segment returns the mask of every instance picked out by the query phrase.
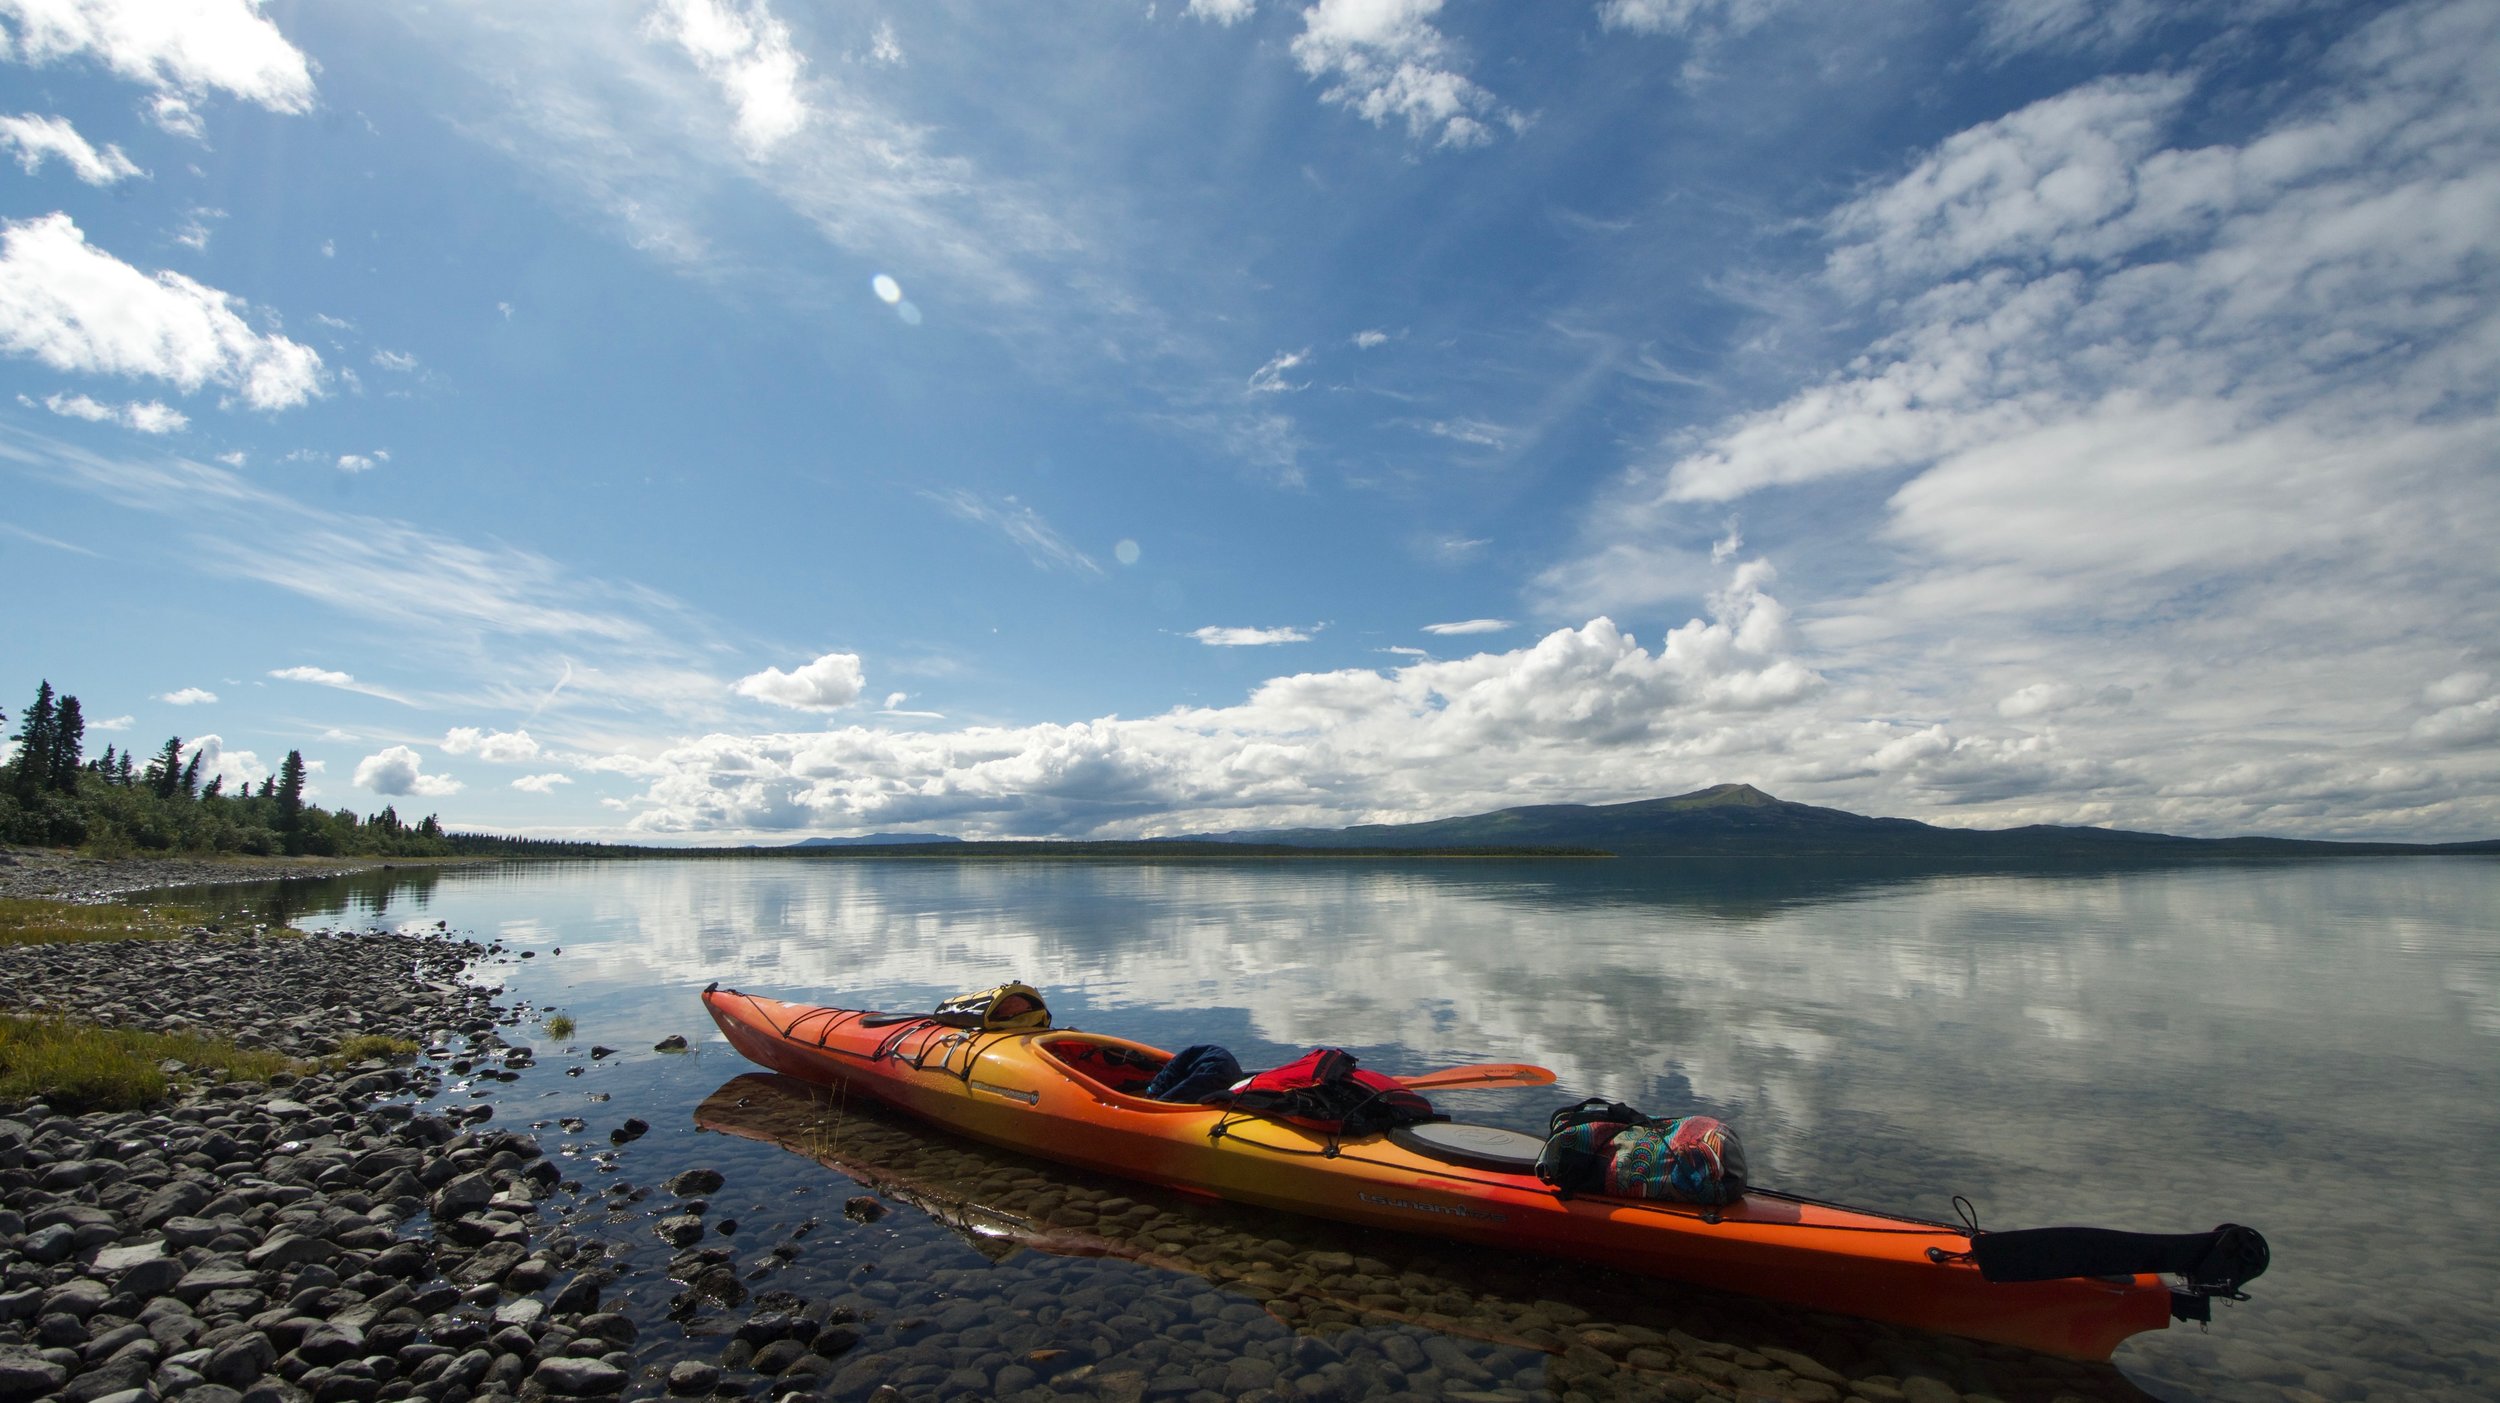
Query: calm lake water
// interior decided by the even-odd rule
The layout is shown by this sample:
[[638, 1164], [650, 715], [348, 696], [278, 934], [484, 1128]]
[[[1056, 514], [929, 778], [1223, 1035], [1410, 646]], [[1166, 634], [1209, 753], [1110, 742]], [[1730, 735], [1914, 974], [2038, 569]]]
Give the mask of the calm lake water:
[[[1460, 1117], [1539, 1132], [1550, 1108], [1592, 1093], [1726, 1118], [1743, 1136], [1760, 1183], [1947, 1220], [1958, 1192], [1995, 1228], [2078, 1222], [2159, 1232], [2249, 1223], [2272, 1241], [2274, 1268], [2213, 1322], [2136, 1338], [2117, 1358], [2125, 1379], [2162, 1398], [2500, 1397], [2500, 864], [2475, 858], [2107, 871], [1912, 871], [1872, 863], [1688, 861], [1108, 864], [751, 859], [526, 865], [377, 876], [245, 896], [306, 926], [445, 926], [537, 954], [490, 970], [514, 997], [576, 1016], [577, 1042], [627, 1050], [603, 1063], [562, 1057], [535, 1031], [543, 1065], [501, 1096], [499, 1123], [638, 1113], [656, 1127], [643, 1154], [746, 1167], [776, 1188], [754, 1204], [759, 1221], [808, 1201], [836, 1213], [849, 1181], [805, 1158], [702, 1134], [696, 1108], [743, 1070], [694, 1002], [707, 981], [793, 999], [904, 1008], [1015, 977], [1043, 988], [1061, 1022], [1161, 1043], [1222, 1042], [1253, 1067], [1339, 1044], [1384, 1072], [1522, 1059], [1556, 1069], [1559, 1087], [1440, 1096]], [[1003, 1274], [948, 1279], [952, 1294], [1023, 1290], [1032, 1273], [1109, 1271], [1102, 1261], [1026, 1252]], [[937, 1163], [953, 1147], [900, 1129], [906, 1161]], [[1474, 1263], [1478, 1291], [1544, 1268]], [[1796, 1324], [1800, 1339], [1843, 1350], [1826, 1318]], [[693, 1058], [649, 1052], [669, 1032], [696, 1040]], [[914, 1250], [974, 1252], [934, 1227]], [[573, 1153], [608, 1149], [596, 1128]]]

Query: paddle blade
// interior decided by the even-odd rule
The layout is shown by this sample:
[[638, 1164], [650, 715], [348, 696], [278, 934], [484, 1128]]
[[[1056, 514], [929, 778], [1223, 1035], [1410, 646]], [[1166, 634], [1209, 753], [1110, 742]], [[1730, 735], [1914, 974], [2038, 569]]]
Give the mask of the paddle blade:
[[1408, 1090], [1457, 1089], [1476, 1087], [1508, 1087], [1550, 1085], [1557, 1080], [1556, 1074], [1548, 1069], [1530, 1064], [1480, 1064], [1472, 1066], [1456, 1067], [1395, 1079]]

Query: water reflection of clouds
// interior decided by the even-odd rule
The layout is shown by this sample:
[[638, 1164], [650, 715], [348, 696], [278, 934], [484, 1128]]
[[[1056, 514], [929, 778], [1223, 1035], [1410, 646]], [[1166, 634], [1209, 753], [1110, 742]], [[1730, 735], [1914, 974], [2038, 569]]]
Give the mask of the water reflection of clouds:
[[[2452, 1244], [2500, 1240], [2500, 1181], [2487, 1150], [2500, 1140], [2500, 882], [2491, 863], [2424, 861], [2080, 873], [1873, 873], [1820, 863], [998, 865], [684, 860], [449, 873], [420, 891], [427, 917], [565, 955], [494, 968], [524, 994], [590, 1012], [607, 1040], [697, 1028], [691, 993], [712, 979], [785, 997], [920, 1006], [933, 994], [1023, 977], [1088, 1026], [1155, 1036], [1199, 1030], [1290, 1048], [1344, 1042], [1394, 1071], [1480, 1059], [1539, 1061], [1563, 1074], [1557, 1094], [1601, 1093], [1731, 1115], [1770, 1183], [1934, 1214], [1954, 1190], [1971, 1192], [1995, 1222], [2095, 1221], [2172, 1231], [2243, 1215], [2273, 1236], [2286, 1271], [2232, 1327], [2253, 1348], [2314, 1355], [2316, 1331], [2363, 1295], [2403, 1318], [2393, 1337], [2423, 1348], [2476, 1335], [2468, 1307], [2500, 1288], [2491, 1259], [2460, 1259]], [[2353, 1215], [2350, 1175], [2318, 1169], [2320, 1131], [2369, 1148], [2371, 1214]], [[1537, 1119], [1557, 1100], [1495, 1094], [1452, 1105], [1471, 1117]], [[2189, 1338], [2140, 1345], [2148, 1356], [2199, 1347]]]

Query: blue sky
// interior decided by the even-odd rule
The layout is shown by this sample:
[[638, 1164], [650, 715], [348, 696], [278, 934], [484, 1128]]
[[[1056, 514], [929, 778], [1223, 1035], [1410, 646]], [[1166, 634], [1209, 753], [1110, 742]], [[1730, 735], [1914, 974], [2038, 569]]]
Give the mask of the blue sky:
[[1097, 6], [208, 2], [171, 21], [136, 0], [0, 0], [0, 557], [9, 579], [0, 696], [13, 715], [43, 677], [83, 699], [93, 749], [188, 739], [239, 780], [302, 748], [322, 804], [439, 813], [454, 827], [678, 842], [879, 831], [1112, 836], [1424, 818], [1530, 802], [1617, 801], [1745, 780], [1787, 798], [1947, 823], [2091, 822], [2183, 832], [2451, 839], [2500, 834], [2500, 51], [2500, 4], [1814, 5], [1798, 0], [1629, 0], [1542, 4], [1241, 0]]

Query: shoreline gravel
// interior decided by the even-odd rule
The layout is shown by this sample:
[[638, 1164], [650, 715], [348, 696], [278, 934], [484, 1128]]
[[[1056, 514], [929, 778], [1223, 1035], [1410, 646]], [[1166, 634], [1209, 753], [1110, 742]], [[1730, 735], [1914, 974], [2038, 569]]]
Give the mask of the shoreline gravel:
[[401, 867], [450, 865], [495, 860], [362, 857], [331, 858], [143, 856], [105, 858], [52, 849], [0, 846], [0, 897], [96, 902], [172, 888], [319, 879]]

